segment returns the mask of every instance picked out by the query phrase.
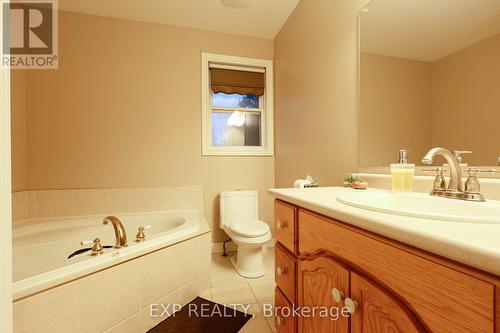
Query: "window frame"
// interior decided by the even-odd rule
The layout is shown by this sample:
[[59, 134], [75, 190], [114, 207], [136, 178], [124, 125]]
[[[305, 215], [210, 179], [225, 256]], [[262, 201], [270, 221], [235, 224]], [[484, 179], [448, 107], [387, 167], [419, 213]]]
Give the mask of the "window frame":
[[[201, 71], [202, 107], [202, 156], [274, 156], [274, 127], [273, 72], [273, 64], [272, 60], [239, 57], [207, 53], [201, 52]], [[217, 107], [212, 107], [212, 92], [210, 84], [210, 63], [220, 66], [251, 68], [265, 70], [265, 82], [266, 86], [264, 96], [259, 97], [259, 108]], [[261, 116], [261, 146], [216, 146], [212, 145], [212, 110], [223, 112], [231, 111], [254, 112], [260, 112]]]

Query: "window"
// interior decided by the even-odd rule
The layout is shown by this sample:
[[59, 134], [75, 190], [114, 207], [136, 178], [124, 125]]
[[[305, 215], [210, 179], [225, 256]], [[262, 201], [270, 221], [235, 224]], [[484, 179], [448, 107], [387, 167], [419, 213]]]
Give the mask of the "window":
[[202, 121], [203, 155], [273, 155], [273, 104], [272, 61], [202, 53]]

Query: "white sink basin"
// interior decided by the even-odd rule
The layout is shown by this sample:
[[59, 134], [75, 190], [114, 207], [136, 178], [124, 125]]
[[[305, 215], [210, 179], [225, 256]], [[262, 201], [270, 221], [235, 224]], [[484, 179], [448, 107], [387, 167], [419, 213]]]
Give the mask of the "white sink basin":
[[363, 209], [390, 214], [421, 218], [437, 220], [476, 223], [490, 223], [500, 224], [500, 201], [472, 202], [436, 197], [421, 193], [394, 193], [387, 191], [353, 191], [338, 196], [337, 200], [344, 204]]

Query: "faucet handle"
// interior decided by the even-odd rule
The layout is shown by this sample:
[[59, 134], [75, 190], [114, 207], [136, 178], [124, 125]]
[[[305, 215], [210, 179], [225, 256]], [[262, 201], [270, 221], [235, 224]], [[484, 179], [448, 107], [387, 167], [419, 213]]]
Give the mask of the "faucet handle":
[[438, 168], [422, 169], [423, 172], [435, 172], [436, 174], [434, 181], [433, 188], [434, 191], [445, 191], [446, 189], [446, 181], [443, 174], [446, 170], [446, 168], [440, 167], [436, 167]]
[[493, 174], [497, 172], [499, 170], [493, 169], [484, 169], [472, 167], [468, 167], [465, 171], [469, 173], [469, 175], [465, 183], [465, 192], [468, 193], [480, 193], [480, 185], [479, 181], [476, 176], [479, 173], [488, 173]]
[[457, 159], [459, 163], [461, 163], [463, 159], [461, 156], [463, 154], [472, 154], [472, 151], [468, 150], [453, 150], [453, 153]]
[[151, 225], [144, 225], [146, 226], [141, 226], [138, 228], [138, 232], [136, 236], [136, 242], [140, 242], [145, 241], [146, 237], [144, 230], [148, 230], [151, 229]]
[[92, 247], [92, 251], [91, 255], [93, 256], [97, 256], [98, 255], [103, 254], [103, 246], [102, 246], [100, 238], [96, 238], [92, 241], [88, 240], [81, 241], [80, 245], [81, 244], [83, 246], [93, 245]]
[[84, 240], [80, 242], [80, 245], [83, 246], [88, 246], [93, 244], [93, 241], [89, 240]]

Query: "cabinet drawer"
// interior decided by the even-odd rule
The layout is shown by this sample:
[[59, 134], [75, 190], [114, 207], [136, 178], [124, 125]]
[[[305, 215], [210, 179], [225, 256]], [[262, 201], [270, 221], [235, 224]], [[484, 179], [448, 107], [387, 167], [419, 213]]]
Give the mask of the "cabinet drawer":
[[300, 253], [310, 253], [323, 249], [339, 260], [345, 262], [356, 271], [371, 277], [377, 284], [381, 285], [396, 298], [404, 301], [431, 332], [455, 332], [470, 333], [474, 332], [489, 333], [494, 332], [494, 286], [487, 282], [444, 266], [394, 246], [382, 238], [360, 231], [343, 223], [301, 209], [299, 215]]
[[297, 212], [297, 208], [293, 206], [284, 203], [280, 201], [275, 201], [275, 234], [276, 240], [284, 246], [290, 251], [294, 253], [296, 252], [295, 240], [296, 236], [295, 230], [296, 226]]
[[291, 302], [295, 304], [295, 284], [296, 262], [294, 258], [278, 245], [275, 249], [275, 281], [277, 285]]
[[294, 333], [296, 330], [296, 319], [291, 315], [293, 312], [293, 308], [291, 304], [287, 300], [278, 288], [276, 288], [275, 293], [275, 322], [274, 320], [276, 331], [278, 333]]

